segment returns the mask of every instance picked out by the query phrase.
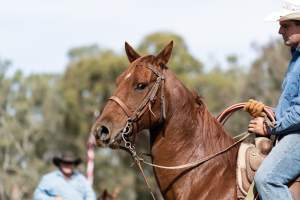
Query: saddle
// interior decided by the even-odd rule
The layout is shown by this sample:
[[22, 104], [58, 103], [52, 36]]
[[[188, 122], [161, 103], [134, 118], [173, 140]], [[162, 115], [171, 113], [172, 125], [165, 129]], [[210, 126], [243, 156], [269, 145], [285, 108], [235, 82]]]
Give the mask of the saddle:
[[[237, 164], [236, 174], [237, 180], [237, 194], [238, 200], [246, 199], [245, 198], [249, 190], [250, 186], [254, 180], [254, 177], [256, 172], [264, 159], [273, 148], [273, 141], [266, 137], [256, 137], [254, 140], [254, 144], [245, 142], [241, 143], [238, 153]], [[300, 177], [299, 177], [289, 185], [289, 188], [295, 200], [300, 200]]]
[[237, 163], [237, 168], [236, 172], [237, 182], [238, 199], [244, 199], [247, 194], [251, 184], [252, 183], [254, 179], [255, 173], [264, 159], [272, 149], [272, 140], [266, 137], [256, 137], [255, 140], [254, 144], [252, 143], [245, 142], [241, 143], [238, 154]]
[[[237, 167], [236, 171], [237, 183], [237, 199], [240, 200], [245, 199], [245, 198], [254, 179], [255, 174], [264, 159], [269, 153], [272, 150], [274, 142], [270, 138], [266, 137], [257, 137], [251, 142], [242, 142], [239, 148], [237, 160]], [[240, 103], [232, 106], [223, 111], [217, 118], [217, 119], [223, 126], [228, 119], [234, 112], [239, 110], [244, 107], [245, 103]], [[294, 200], [300, 200], [300, 176], [294, 181], [289, 184], [289, 188], [292, 194]], [[271, 107], [267, 107], [263, 110], [267, 115], [270, 121], [275, 121], [273, 113]]]

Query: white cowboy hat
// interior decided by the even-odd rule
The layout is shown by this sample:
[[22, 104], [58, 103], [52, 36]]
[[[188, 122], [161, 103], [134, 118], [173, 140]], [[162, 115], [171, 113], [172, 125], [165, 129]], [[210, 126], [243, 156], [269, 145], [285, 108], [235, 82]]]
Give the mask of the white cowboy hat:
[[267, 21], [276, 21], [295, 20], [300, 20], [300, 0], [283, 0], [283, 3], [282, 8], [280, 11], [274, 12], [269, 15], [264, 19]]

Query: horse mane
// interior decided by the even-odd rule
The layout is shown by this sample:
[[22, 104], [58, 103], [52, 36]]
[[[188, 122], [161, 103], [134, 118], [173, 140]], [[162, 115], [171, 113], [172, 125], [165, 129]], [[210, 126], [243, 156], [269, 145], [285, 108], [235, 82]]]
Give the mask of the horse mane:
[[[202, 122], [201, 123], [201, 131], [203, 135], [204, 136], [202, 137], [211, 142], [203, 144], [209, 149], [213, 149], [219, 146], [221, 150], [229, 146], [234, 142], [232, 137], [226, 132], [224, 128], [209, 111], [203, 97], [198, 94], [197, 91], [193, 90], [191, 92], [195, 102], [198, 106], [197, 110], [200, 115], [201, 116], [197, 119]], [[225, 153], [227, 154], [223, 156], [220, 159], [221, 162], [230, 163], [234, 164], [229, 153]], [[189, 89], [188, 92], [190, 92]]]
[[[184, 102], [180, 101], [185, 105], [189, 105], [189, 108], [182, 110], [184, 110], [177, 119], [183, 119], [184, 123], [189, 127], [195, 127], [195, 131], [191, 139], [187, 139], [193, 141], [187, 144], [193, 143], [193, 145], [198, 144], [192, 148], [189, 145], [192, 154], [191, 155], [200, 159], [209, 156], [213, 155], [218, 152], [228, 147], [233, 144], [233, 140], [231, 136], [227, 134], [223, 127], [216, 119], [208, 110], [202, 96], [199, 95], [195, 90], [191, 91], [185, 87], [183, 83], [178, 79], [176, 86], [180, 87], [180, 89], [183, 93], [180, 94], [187, 97]], [[231, 159], [234, 157], [235, 151], [232, 150], [237, 148], [235, 147], [227, 152], [214, 158], [214, 162], [212, 162], [208, 165], [205, 166], [209, 168], [214, 168], [217, 166], [228, 166], [235, 167], [235, 159]], [[162, 193], [165, 194], [173, 185], [173, 184], [186, 174], [199, 166], [197, 165], [190, 168], [185, 169], [176, 176], [167, 186]], [[183, 133], [184, 137], [191, 137], [191, 135]], [[201, 145], [200, 149], [198, 145]]]
[[194, 90], [193, 89], [192, 94], [194, 98], [196, 103], [200, 106], [205, 106], [205, 104], [203, 100], [203, 97], [198, 94], [196, 90]]
[[[216, 148], [218, 152], [220, 149], [224, 149], [230, 146], [234, 141], [231, 135], [227, 133], [225, 129], [209, 111], [206, 105], [201, 97], [197, 96], [195, 99], [196, 103], [200, 105], [198, 111], [199, 115], [201, 116], [197, 119], [201, 121], [202, 125], [201, 128], [202, 136], [205, 140], [210, 142], [208, 142], [203, 144], [204, 145], [206, 149], [210, 149], [212, 153], [216, 153]], [[233, 151], [229, 151], [226, 153], [219, 157], [219, 161], [223, 163], [230, 163], [235, 164], [235, 160], [232, 160], [232, 156], [229, 152]]]

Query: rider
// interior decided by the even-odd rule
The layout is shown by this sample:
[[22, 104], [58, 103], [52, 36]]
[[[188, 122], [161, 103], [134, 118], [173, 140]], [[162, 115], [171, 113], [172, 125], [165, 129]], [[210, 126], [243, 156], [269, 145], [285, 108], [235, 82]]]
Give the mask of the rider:
[[280, 136], [280, 140], [263, 162], [257, 172], [254, 179], [256, 188], [259, 194], [261, 200], [269, 200], [273, 199], [280, 200], [292, 200], [292, 196], [288, 189], [287, 184], [297, 178], [300, 174], [300, 57], [300, 0], [284, 0], [283, 10], [275, 14], [271, 14], [268, 18], [268, 20], [279, 21], [280, 26], [279, 31], [283, 38], [285, 45], [291, 47], [291, 58], [282, 86], [282, 92], [277, 106], [275, 111], [276, 117], [276, 122], [275, 127], [268, 127], [264, 121], [262, 111], [264, 107], [263, 103], [257, 101], [251, 100], [245, 105], [245, 109], [255, 118], [251, 120], [248, 127], [248, 131], [263, 136], [267, 136], [271, 134]]

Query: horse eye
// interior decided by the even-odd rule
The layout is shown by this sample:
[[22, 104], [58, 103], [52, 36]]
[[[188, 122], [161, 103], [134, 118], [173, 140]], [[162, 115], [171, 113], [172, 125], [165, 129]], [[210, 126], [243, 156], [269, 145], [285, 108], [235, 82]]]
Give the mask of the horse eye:
[[142, 90], [146, 88], [147, 86], [147, 84], [145, 83], [138, 83], [135, 88], [135, 89], [140, 90]]

